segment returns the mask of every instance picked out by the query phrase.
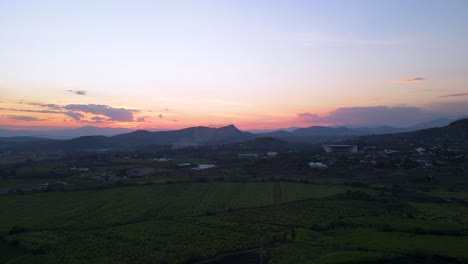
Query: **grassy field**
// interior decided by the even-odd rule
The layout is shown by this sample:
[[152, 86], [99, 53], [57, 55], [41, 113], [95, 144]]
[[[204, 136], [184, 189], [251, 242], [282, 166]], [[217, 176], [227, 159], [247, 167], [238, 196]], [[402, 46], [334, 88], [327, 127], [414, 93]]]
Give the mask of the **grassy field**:
[[350, 188], [344, 186], [332, 185], [322, 184], [324, 185], [312, 184], [306, 184], [286, 182], [281, 183], [281, 188], [282, 192], [283, 202], [289, 202], [306, 199], [315, 198], [321, 198], [334, 195], [339, 193], [343, 193], [346, 190]]
[[427, 194], [443, 198], [448, 199], [460, 199], [466, 201], [468, 201], [468, 192], [453, 191], [439, 190], [435, 190], [437, 191], [426, 192], [426, 194]]
[[[234, 183], [210, 182], [208, 183], [197, 183], [131, 186], [98, 191], [92, 190], [65, 192], [38, 193], [20, 196], [9, 196], [0, 198], [0, 206], [7, 214], [0, 219], [0, 231], [8, 231], [14, 224], [30, 228], [49, 228], [56, 227], [93, 228], [155, 218], [182, 216], [194, 216], [243, 208], [269, 206], [275, 204], [274, 183], [268, 182]], [[281, 190], [287, 194], [287, 202], [298, 200], [322, 197], [334, 194], [345, 189], [333, 188], [331, 192], [326, 185], [320, 191], [320, 186], [285, 183], [281, 183]], [[296, 199], [287, 193], [292, 193], [297, 189]]]
[[346, 250], [332, 249], [320, 246], [313, 246], [300, 242], [292, 242], [270, 250], [268, 252], [268, 256], [272, 264], [304, 263], [330, 264], [354, 263], [359, 262], [364, 263], [368, 261], [379, 261], [393, 259], [399, 255], [394, 254], [360, 250]]
[[[5, 252], [0, 259], [1, 263], [190, 263], [227, 253], [254, 249], [254, 254], [259, 254], [261, 246], [267, 263], [375, 263], [403, 259], [409, 263], [417, 263], [434, 255], [449, 259], [468, 260], [468, 237], [466, 232], [468, 209], [464, 204], [409, 202], [396, 199], [380, 198], [373, 189], [355, 188], [337, 183], [313, 184], [272, 181], [246, 182], [212, 182], [184, 183], [123, 186], [107, 189], [47, 192], [0, 197], [0, 207], [3, 213], [0, 219], [1, 252]], [[350, 191], [368, 194], [350, 196]]]
[[329, 247], [334, 247], [342, 249], [366, 250], [399, 254], [410, 254], [416, 252], [420, 252], [432, 254], [462, 258], [468, 258], [468, 237], [457, 237], [429, 235], [420, 235], [408, 233], [394, 232], [384, 232], [371, 229], [364, 229], [342, 230], [338, 229], [325, 235], [326, 236], [320, 238], [320, 242]]
[[51, 182], [55, 182], [58, 180], [56, 179], [13, 179], [8, 178], [4, 179], [0, 179], [0, 189], [11, 189], [28, 187], [36, 185], [38, 185]]

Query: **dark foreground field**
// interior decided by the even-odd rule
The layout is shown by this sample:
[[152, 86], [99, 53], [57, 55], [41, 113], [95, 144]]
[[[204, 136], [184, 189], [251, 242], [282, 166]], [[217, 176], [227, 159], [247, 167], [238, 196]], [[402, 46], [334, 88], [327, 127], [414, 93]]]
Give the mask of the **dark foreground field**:
[[0, 197], [1, 218], [0, 229], [2, 233], [0, 263], [220, 263], [313, 263], [462, 263], [468, 261], [468, 193], [439, 190], [408, 192], [401, 188], [382, 188], [345, 183], [339, 179], [310, 183], [271, 181], [243, 182], [200, 182], [127, 186], [99, 190], [59, 191]]

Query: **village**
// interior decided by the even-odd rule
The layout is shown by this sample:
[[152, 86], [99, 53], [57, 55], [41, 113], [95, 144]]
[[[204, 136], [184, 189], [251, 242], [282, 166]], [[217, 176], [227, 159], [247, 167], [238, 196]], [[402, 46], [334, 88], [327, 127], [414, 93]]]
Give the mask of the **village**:
[[[309, 171], [302, 169], [301, 173], [306, 177], [310, 175], [319, 175], [323, 177], [334, 177], [337, 171], [345, 172], [350, 175], [354, 172], [364, 174], [382, 170], [393, 171], [417, 170], [430, 180], [435, 174], [448, 171], [454, 174], [462, 174], [467, 172], [466, 155], [466, 149], [455, 146], [448, 148], [442, 145], [428, 146], [415, 146], [412, 150], [380, 149], [374, 146], [367, 146], [360, 148], [356, 145], [323, 145], [320, 149], [316, 149], [311, 155], [300, 154], [289, 151], [274, 150], [250, 152], [239, 150], [231, 151], [227, 158], [217, 157], [212, 154], [218, 152], [220, 147], [210, 147], [208, 153], [210, 158], [192, 158], [190, 152], [181, 156], [183, 149], [176, 152], [163, 154], [137, 153], [111, 153], [104, 157], [100, 153], [98, 159], [93, 158], [96, 154], [81, 154], [73, 161], [54, 162], [54, 167], [49, 170], [64, 170], [64, 176], [54, 180], [45, 180], [39, 184], [25, 184], [20, 187], [7, 188], [3, 185], [0, 189], [0, 195], [9, 195], [39, 192], [93, 188], [100, 188], [123, 184], [150, 183], [156, 178], [156, 182], [169, 183], [182, 179], [185, 181], [204, 180], [205, 175], [224, 174], [230, 170], [241, 170], [247, 168], [254, 168], [261, 173], [262, 169], [257, 169], [257, 164], [270, 164], [273, 171], [276, 165], [282, 162], [289, 162], [292, 155], [300, 156], [301, 168], [309, 167]], [[32, 162], [28, 160], [25, 164], [18, 163], [14, 173], [22, 172], [27, 173], [25, 168], [33, 166], [47, 166], [47, 162]], [[12, 167], [5, 167], [1, 171], [10, 172]], [[8, 180], [8, 173], [2, 177]], [[3, 156], [12, 154], [3, 152]], [[213, 170], [213, 172], [203, 172]]]

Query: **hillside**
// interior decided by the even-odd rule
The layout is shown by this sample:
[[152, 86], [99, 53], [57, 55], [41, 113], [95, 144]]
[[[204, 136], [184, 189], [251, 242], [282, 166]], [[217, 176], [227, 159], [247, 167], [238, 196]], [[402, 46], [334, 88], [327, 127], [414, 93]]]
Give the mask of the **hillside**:
[[116, 149], [141, 147], [159, 145], [172, 145], [178, 147], [217, 144], [224, 144], [249, 140], [256, 136], [248, 132], [239, 131], [235, 126], [231, 125], [220, 128], [201, 127], [194, 127], [171, 131], [163, 131], [153, 132], [142, 130], [135, 131], [130, 133], [122, 134], [110, 137], [102, 136], [85, 136], [76, 138], [69, 140], [60, 140], [38, 139], [33, 141], [19, 138], [18, 140], [9, 139], [4, 141], [0, 140], [0, 148], [6, 149], [23, 150], [27, 149], [36, 150], [43, 150], [58, 149], [70, 151], [77, 150], [102, 149], [107, 149], [111, 148]]
[[112, 143], [119, 146], [131, 146], [154, 145], [165, 145], [170, 144], [180, 146], [200, 145], [226, 143], [239, 142], [255, 138], [255, 136], [248, 132], [242, 132], [232, 125], [223, 127], [219, 128], [202, 127], [202, 126], [170, 131], [165, 131], [151, 132], [142, 130], [120, 135], [114, 136], [110, 138]]
[[409, 148], [416, 146], [434, 146], [439, 145], [447, 147], [468, 147], [468, 119], [460, 119], [462, 120], [455, 121], [444, 127], [431, 128], [410, 132], [394, 134], [364, 136], [344, 141], [342, 142], [349, 144], [356, 144], [360, 146], [382, 146], [392, 148], [398, 148], [402, 149]]

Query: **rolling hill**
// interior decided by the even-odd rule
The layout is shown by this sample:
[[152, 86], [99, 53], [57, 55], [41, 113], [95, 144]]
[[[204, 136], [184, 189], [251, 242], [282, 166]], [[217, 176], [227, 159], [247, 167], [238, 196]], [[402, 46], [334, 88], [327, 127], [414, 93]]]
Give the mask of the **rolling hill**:
[[256, 138], [256, 136], [248, 132], [242, 132], [232, 125], [219, 128], [201, 127], [194, 127], [171, 131], [161, 131], [153, 132], [142, 130], [132, 132], [109, 137], [103, 136], [85, 136], [67, 140], [52, 140], [48, 139], [31, 141], [0, 141], [0, 149], [14, 149], [19, 150], [27, 149], [38, 150], [43, 149], [80, 150], [105, 149], [117, 149], [141, 147], [155, 145], [172, 145], [176, 147], [216, 144], [222, 144], [245, 141]]

